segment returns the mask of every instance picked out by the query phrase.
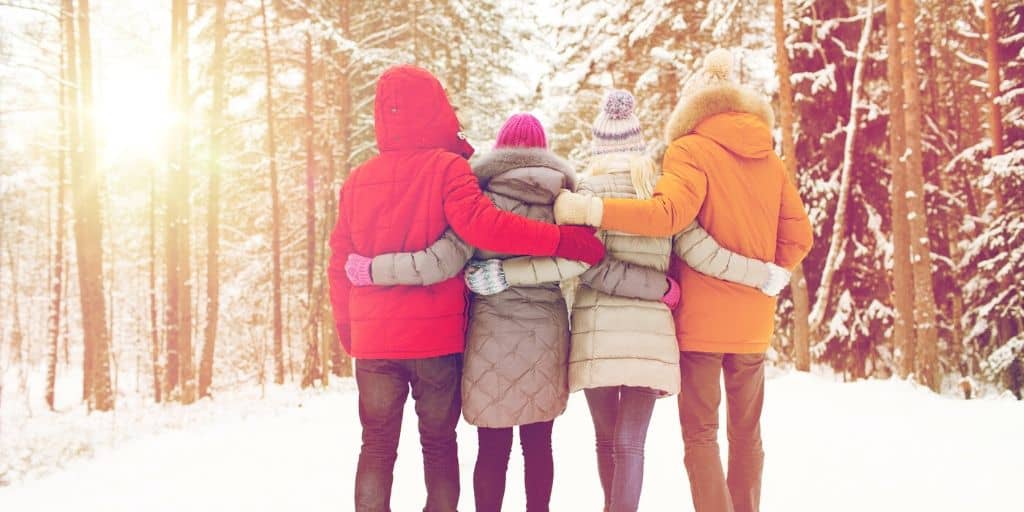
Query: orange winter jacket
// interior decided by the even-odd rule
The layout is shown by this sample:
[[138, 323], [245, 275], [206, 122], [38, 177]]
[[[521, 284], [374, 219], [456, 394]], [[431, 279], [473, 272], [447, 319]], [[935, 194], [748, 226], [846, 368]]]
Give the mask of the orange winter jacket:
[[[774, 152], [769, 128], [770, 114], [726, 111], [698, 117], [676, 134], [671, 131], [678, 120], [670, 121], [669, 136], [672, 141], [665, 154], [662, 177], [657, 184], [653, 198], [646, 200], [605, 199], [602, 228], [650, 236], [667, 236], [681, 231], [695, 218], [722, 246], [743, 255], [771, 262], [788, 269], [794, 268], [809, 252], [812, 241], [812, 229], [802, 202], [780, 159]], [[759, 353], [767, 350], [773, 333], [776, 299], [752, 288], [703, 275], [677, 262], [674, 274], [681, 286], [682, 301], [675, 313], [677, 339], [681, 351], [727, 353]]]

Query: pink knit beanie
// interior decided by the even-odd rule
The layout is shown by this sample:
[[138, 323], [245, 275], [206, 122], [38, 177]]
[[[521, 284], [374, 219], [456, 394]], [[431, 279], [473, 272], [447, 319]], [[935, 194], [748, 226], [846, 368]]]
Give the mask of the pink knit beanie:
[[529, 113], [518, 113], [509, 117], [498, 132], [495, 148], [519, 147], [536, 148], [547, 148], [546, 136], [543, 127], [538, 119]]

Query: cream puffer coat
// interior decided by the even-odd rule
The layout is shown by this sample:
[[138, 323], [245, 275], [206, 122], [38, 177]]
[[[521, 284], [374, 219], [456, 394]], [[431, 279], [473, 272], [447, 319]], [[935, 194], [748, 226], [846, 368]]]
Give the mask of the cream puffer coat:
[[[620, 285], [630, 289], [611, 293], [617, 286], [606, 287], [606, 292], [595, 288], [593, 278], [604, 273], [600, 265], [584, 274], [575, 295], [572, 314], [572, 332], [569, 371], [569, 384], [572, 391], [591, 388], [623, 385], [647, 387], [669, 394], [677, 394], [680, 386], [679, 357], [672, 314], [668, 307], [658, 299], [657, 291], [664, 293], [665, 274], [668, 270], [672, 249], [672, 238], [644, 237], [614, 232], [600, 232], [606, 248], [606, 259], [616, 259], [647, 269], [657, 277], [642, 279], [622, 278]], [[637, 198], [636, 176], [653, 175], [654, 162], [644, 155], [614, 153], [595, 157], [589, 168], [589, 175], [579, 183], [577, 192], [604, 198]], [[656, 291], [647, 298], [637, 298], [639, 290], [633, 288], [642, 282]]]
[[[765, 262], [743, 256], [722, 246], [696, 221], [672, 238], [653, 238], [612, 231], [599, 233], [607, 249], [606, 257], [600, 264], [582, 275], [573, 306], [570, 387], [572, 391], [597, 387], [623, 385], [651, 387], [666, 394], [676, 394], [679, 388], [678, 351], [672, 314], [660, 300], [667, 290], [666, 278], [672, 251], [691, 269], [711, 277], [756, 288], [766, 283], [771, 272]], [[602, 198], [645, 199], [651, 196], [660, 173], [652, 160], [642, 154], [616, 153], [594, 157], [577, 192]]]

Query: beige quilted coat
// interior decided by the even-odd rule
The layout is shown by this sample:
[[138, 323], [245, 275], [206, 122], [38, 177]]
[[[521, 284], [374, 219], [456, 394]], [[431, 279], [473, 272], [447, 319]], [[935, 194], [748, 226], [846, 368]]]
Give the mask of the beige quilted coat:
[[[572, 391], [597, 387], [623, 385], [650, 387], [673, 395], [679, 391], [678, 353], [672, 314], [660, 300], [667, 290], [665, 278], [672, 251], [694, 270], [716, 278], [757, 288], [766, 281], [770, 272], [765, 262], [740, 255], [723, 247], [698, 223], [694, 222], [673, 238], [654, 238], [607, 231], [599, 233], [607, 249], [605, 260], [582, 275], [573, 306], [570, 366], [570, 387]], [[654, 162], [645, 155], [619, 153], [595, 156], [577, 192], [605, 198], [650, 198], [659, 175]]]
[[[678, 394], [680, 383], [678, 366], [679, 356], [671, 311], [653, 294], [646, 299], [637, 297], [639, 293], [629, 293], [634, 297], [624, 296], [622, 292], [595, 289], [593, 279], [601, 270], [600, 265], [582, 276], [573, 304], [569, 381], [571, 391], [598, 387], [624, 385], [649, 387], [670, 394]], [[644, 237], [614, 232], [601, 232], [609, 257], [646, 268], [655, 273], [647, 281], [664, 282], [672, 250], [672, 239]], [[638, 165], [654, 165], [642, 158], [623, 154], [610, 154], [596, 158], [590, 168], [592, 174], [578, 184], [578, 192], [602, 197], [637, 198], [632, 178]], [[636, 285], [637, 279], [623, 279], [620, 285], [630, 288]], [[659, 291], [663, 294], [666, 287], [662, 285]]]
[[[427, 285], [454, 277], [471, 256], [477, 259], [500, 259], [510, 289], [494, 295], [474, 297], [467, 334], [463, 373], [462, 393], [463, 415], [469, 423], [484, 427], [498, 428], [552, 420], [565, 409], [568, 397], [567, 366], [569, 335], [568, 312], [559, 287], [561, 281], [579, 276], [589, 268], [585, 264], [556, 258], [521, 257], [474, 250], [450, 232], [422, 252], [377, 255], [371, 266], [374, 285]], [[537, 220], [554, 223], [552, 205], [561, 188], [575, 188], [575, 174], [569, 164], [544, 149], [498, 149], [480, 159], [473, 167], [482, 187], [497, 207]], [[622, 265], [610, 265], [610, 272], [618, 272]]]
[[[462, 386], [463, 414], [468, 423], [483, 427], [499, 428], [552, 420], [564, 411], [568, 399], [567, 364], [569, 345], [568, 311], [558, 285], [561, 280], [581, 275], [587, 268], [586, 264], [553, 258], [518, 258], [508, 261], [512, 256], [477, 250], [474, 258], [479, 259], [504, 258], [503, 268], [511, 288], [495, 295], [474, 297], [466, 343]], [[575, 188], [575, 175], [570, 166], [547, 151], [535, 149], [499, 149], [483, 157], [473, 168], [483, 189], [499, 208], [540, 221], [554, 222], [552, 205], [561, 188]]]

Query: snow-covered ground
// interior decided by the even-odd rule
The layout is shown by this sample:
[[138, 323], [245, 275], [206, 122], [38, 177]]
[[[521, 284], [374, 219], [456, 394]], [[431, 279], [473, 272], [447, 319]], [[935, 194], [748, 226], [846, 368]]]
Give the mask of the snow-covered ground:
[[[1024, 505], [1020, 490], [1024, 452], [1024, 403], [1004, 399], [960, 400], [935, 395], [900, 381], [870, 381], [845, 384], [808, 374], [783, 374], [769, 379], [764, 420], [766, 459], [763, 511], [919, 511], [1012, 510]], [[355, 394], [347, 381], [323, 393], [293, 392], [290, 400], [278, 397], [264, 406], [219, 400], [220, 416], [197, 425], [124, 441], [115, 448], [97, 449], [94, 457], [79, 459], [44, 477], [27, 479], [0, 489], [0, 511], [212, 511], [351, 510], [354, 469], [360, 443]], [[592, 447], [593, 433], [582, 395], [573, 395], [568, 411], [555, 424], [556, 480], [551, 509], [565, 511], [600, 510], [602, 504]], [[661, 400], [655, 412], [647, 447], [647, 470], [641, 510], [692, 510], [674, 400]], [[424, 494], [421, 463], [411, 402], [406, 412], [392, 504], [396, 511], [420, 510]], [[476, 450], [474, 429], [464, 424], [459, 429], [463, 493], [461, 510], [472, 510], [471, 470]], [[523, 510], [521, 457], [516, 452], [511, 463], [505, 510]]]

